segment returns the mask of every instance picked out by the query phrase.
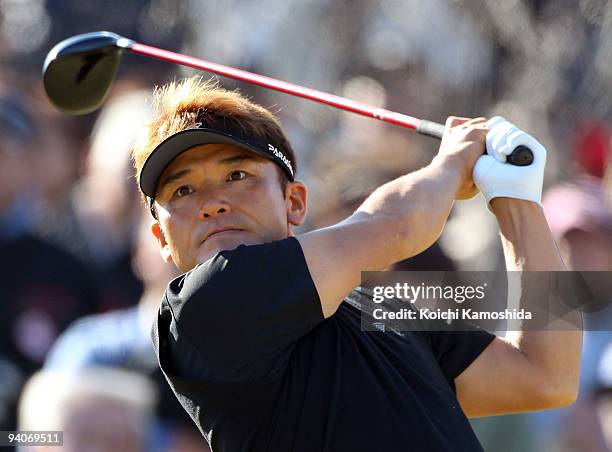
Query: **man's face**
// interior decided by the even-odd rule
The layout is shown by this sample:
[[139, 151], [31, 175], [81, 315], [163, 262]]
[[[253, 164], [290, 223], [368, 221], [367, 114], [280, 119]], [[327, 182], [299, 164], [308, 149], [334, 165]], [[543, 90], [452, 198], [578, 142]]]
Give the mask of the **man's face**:
[[194, 147], [178, 156], [163, 172], [158, 183], [155, 205], [159, 222], [153, 225], [153, 232], [158, 239], [164, 259], [175, 263], [180, 270], [187, 271], [212, 257], [221, 250], [230, 250], [241, 244], [250, 245], [269, 242], [285, 238], [291, 234], [291, 225], [299, 225], [303, 220], [305, 213], [306, 194], [304, 186], [299, 182], [289, 183], [285, 192], [282, 191], [276, 164], [253, 153], [236, 146], [224, 144], [209, 144]]

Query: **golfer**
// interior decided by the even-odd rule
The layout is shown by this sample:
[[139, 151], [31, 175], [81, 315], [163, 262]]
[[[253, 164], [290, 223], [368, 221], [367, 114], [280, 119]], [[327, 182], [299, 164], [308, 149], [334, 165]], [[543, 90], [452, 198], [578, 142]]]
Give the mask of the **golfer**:
[[[362, 330], [360, 306], [346, 298], [370, 302], [359, 289], [361, 270], [381, 270], [427, 249], [440, 235], [455, 200], [473, 198], [480, 190], [498, 221], [508, 271], [564, 270], [540, 204], [546, 151], [537, 141], [502, 118], [449, 118], [438, 153], [427, 167], [393, 180], [375, 190], [349, 218], [330, 227], [295, 236], [294, 229], [303, 223], [307, 209], [307, 187], [296, 178], [297, 165], [292, 147], [273, 114], [234, 91], [223, 90], [214, 83], [191, 78], [157, 89], [154, 102], [156, 113], [133, 155], [138, 183], [155, 219], [151, 227], [164, 260], [174, 263], [185, 274], [171, 282], [164, 295], [152, 333], [160, 365], [175, 394], [214, 451], [468, 451], [483, 450], [468, 422], [468, 416], [485, 416], [558, 407], [572, 403], [577, 396], [581, 330], [512, 332], [502, 339], [481, 330], [462, 332], [408, 332], [404, 334]], [[523, 168], [503, 162], [518, 144], [528, 145], [534, 153], [534, 163]]]

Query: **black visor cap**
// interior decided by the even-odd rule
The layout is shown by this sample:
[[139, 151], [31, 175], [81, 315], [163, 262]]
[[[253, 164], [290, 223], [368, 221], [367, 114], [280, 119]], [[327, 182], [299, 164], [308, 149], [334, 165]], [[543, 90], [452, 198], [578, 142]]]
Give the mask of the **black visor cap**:
[[278, 164], [290, 180], [294, 181], [294, 172], [292, 164], [287, 157], [287, 153], [280, 147], [273, 143], [264, 143], [252, 138], [246, 137], [234, 131], [229, 131], [219, 128], [202, 127], [199, 123], [195, 128], [186, 129], [168, 137], [153, 150], [145, 162], [140, 174], [140, 188], [143, 193], [150, 198], [155, 198], [158, 181], [165, 168], [178, 156], [189, 149], [199, 145], [210, 144], [232, 144], [253, 152]]

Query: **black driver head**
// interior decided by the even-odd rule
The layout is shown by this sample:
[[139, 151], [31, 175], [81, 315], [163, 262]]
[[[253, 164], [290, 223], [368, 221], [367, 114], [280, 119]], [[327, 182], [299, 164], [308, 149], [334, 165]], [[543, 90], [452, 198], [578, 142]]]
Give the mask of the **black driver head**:
[[116, 74], [122, 49], [129, 49], [132, 43], [129, 39], [124, 38], [114, 33], [101, 31], [83, 34], [69, 38], [59, 43], [48, 53], [43, 66], [43, 83], [48, 97], [57, 108], [67, 113], [76, 115], [89, 113], [96, 110], [103, 102], [111, 86]]

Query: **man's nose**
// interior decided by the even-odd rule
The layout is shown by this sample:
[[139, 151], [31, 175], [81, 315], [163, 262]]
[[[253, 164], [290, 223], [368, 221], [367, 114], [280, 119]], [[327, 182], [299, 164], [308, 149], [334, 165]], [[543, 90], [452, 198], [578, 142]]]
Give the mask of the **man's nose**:
[[231, 210], [229, 203], [224, 199], [214, 195], [212, 196], [209, 195], [202, 203], [200, 209], [200, 218], [209, 218], [214, 217], [223, 213], [229, 213]]

